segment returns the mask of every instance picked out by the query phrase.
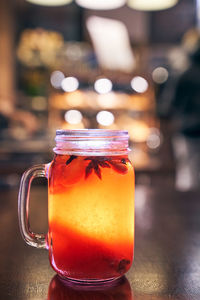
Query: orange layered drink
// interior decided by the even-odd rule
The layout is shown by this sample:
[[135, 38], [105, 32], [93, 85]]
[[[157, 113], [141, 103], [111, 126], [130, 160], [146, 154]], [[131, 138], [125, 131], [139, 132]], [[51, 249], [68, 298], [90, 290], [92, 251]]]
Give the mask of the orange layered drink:
[[127, 154], [119, 155], [112, 155], [112, 151], [107, 151], [107, 155], [98, 155], [56, 154], [49, 170], [49, 206], [48, 210], [49, 220], [49, 229], [48, 238], [50, 262], [55, 271], [64, 277], [79, 280], [104, 280], [117, 278], [121, 276], [130, 268], [133, 258], [134, 230], [134, 173], [133, 168], [128, 158]]
[[[133, 258], [134, 230], [134, 173], [133, 168], [128, 158], [128, 132], [119, 130], [104, 130], [89, 129], [85, 130], [56, 130], [56, 146], [53, 150], [55, 154], [53, 161], [47, 164], [35, 165], [25, 171], [21, 179], [18, 200], [18, 210], [20, 231], [26, 243], [37, 248], [49, 249], [50, 262], [54, 270], [63, 278], [69, 281], [75, 281], [81, 284], [104, 284], [120, 277], [130, 268]], [[30, 229], [29, 214], [29, 197], [32, 180], [37, 177], [46, 177], [48, 181], [48, 215], [49, 227], [48, 234], [35, 233]]]

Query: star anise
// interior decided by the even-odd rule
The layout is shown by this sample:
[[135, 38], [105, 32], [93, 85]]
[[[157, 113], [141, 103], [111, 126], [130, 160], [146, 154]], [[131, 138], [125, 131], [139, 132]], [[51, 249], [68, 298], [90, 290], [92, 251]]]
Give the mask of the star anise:
[[117, 272], [121, 274], [122, 274], [126, 271], [129, 264], [130, 264], [130, 260], [124, 259], [122, 259], [119, 263], [118, 265]]
[[106, 168], [110, 168], [110, 166], [104, 159], [104, 157], [97, 157], [99, 158], [95, 157], [96, 158], [91, 157], [88, 157], [84, 159], [86, 160], [90, 160], [90, 161], [85, 170], [85, 178], [87, 178], [92, 172], [93, 169], [95, 173], [99, 178], [100, 180], [101, 178], [101, 171], [100, 167]]
[[[121, 174], [126, 174], [128, 170], [126, 164], [128, 160], [127, 158], [114, 157], [96, 156], [89, 156], [84, 159], [86, 161], [90, 161], [86, 167], [85, 170], [85, 180], [91, 174], [93, 170], [100, 180], [102, 178], [101, 173], [101, 168], [111, 168]], [[75, 159], [79, 157], [75, 155], [74, 155], [70, 155], [69, 159], [66, 161], [66, 165], [68, 165]]]
[[77, 158], [77, 156], [73, 155], [71, 155], [69, 159], [66, 161], [66, 165], [69, 165], [73, 160]]
[[92, 156], [84, 159], [84, 160], [88, 160], [90, 161], [85, 170], [85, 178], [89, 178], [88, 177], [92, 172], [93, 169], [95, 173], [99, 178], [100, 179], [102, 178], [101, 173], [101, 168], [99, 167], [106, 168], [110, 168], [112, 167], [113, 169], [121, 174], [123, 174], [127, 173], [128, 170], [126, 165], [127, 159], [123, 158], [121, 159], [117, 157], [116, 158], [96, 156], [97, 157], [92, 157]]

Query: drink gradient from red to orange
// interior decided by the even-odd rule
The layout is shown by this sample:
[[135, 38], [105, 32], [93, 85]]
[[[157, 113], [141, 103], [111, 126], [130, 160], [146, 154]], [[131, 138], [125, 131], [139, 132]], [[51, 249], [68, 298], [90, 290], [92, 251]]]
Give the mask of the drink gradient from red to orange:
[[49, 171], [49, 201], [48, 205], [49, 225], [49, 231], [48, 238], [50, 263], [58, 274], [72, 279], [87, 280], [103, 280], [120, 277], [130, 268], [133, 258], [134, 230], [134, 173], [133, 168], [127, 156], [87, 156], [65, 155], [55, 155], [55, 157]]

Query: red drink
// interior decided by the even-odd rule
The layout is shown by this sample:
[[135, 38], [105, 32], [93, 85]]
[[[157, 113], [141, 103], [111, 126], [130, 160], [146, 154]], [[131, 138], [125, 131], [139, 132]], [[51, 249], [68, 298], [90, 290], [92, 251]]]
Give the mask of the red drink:
[[124, 277], [120, 280], [114, 284], [106, 286], [106, 285], [101, 286], [93, 288], [88, 288], [84, 286], [78, 285], [70, 285], [65, 282], [60, 280], [60, 279], [57, 275], [51, 280], [48, 291], [48, 296], [47, 300], [117, 300], [134, 300], [134, 296], [132, 293], [130, 285], [127, 279]]
[[134, 173], [133, 168], [126, 155], [120, 156], [97, 156], [55, 155], [55, 159], [51, 165], [49, 172], [49, 245], [50, 262], [52, 266], [58, 274], [68, 278], [80, 280], [103, 280], [115, 278], [122, 276], [131, 267], [133, 256], [134, 222]]

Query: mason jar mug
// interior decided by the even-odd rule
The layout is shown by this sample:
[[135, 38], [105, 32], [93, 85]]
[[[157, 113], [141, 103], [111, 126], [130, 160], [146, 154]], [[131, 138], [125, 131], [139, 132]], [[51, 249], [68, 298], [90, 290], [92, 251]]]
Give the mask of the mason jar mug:
[[[86, 130], [56, 130], [56, 143], [54, 159], [50, 163], [34, 166], [26, 171], [22, 176], [19, 193], [19, 223], [22, 236], [27, 244], [35, 247], [48, 249], [50, 263], [53, 268], [62, 278], [76, 282], [89, 283], [111, 281], [120, 277], [129, 270], [132, 264], [134, 240], [134, 170], [128, 158], [128, 132], [119, 130], [102, 130], [90, 129]], [[29, 198], [31, 182], [36, 177], [46, 177], [48, 181], [48, 231], [47, 235], [33, 233], [29, 226]]]

